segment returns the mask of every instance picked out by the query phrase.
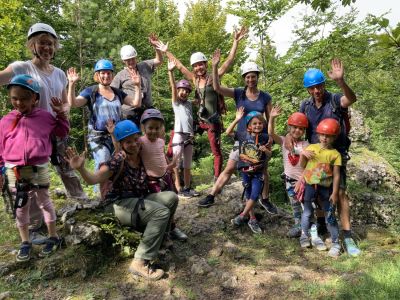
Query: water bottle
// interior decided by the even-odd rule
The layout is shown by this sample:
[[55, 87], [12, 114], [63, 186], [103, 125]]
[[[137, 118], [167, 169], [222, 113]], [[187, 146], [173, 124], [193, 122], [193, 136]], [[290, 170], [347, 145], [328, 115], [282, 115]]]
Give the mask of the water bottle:
[[310, 229], [310, 234], [312, 239], [316, 238], [318, 237], [318, 233], [317, 226], [316, 224], [312, 224], [311, 228]]

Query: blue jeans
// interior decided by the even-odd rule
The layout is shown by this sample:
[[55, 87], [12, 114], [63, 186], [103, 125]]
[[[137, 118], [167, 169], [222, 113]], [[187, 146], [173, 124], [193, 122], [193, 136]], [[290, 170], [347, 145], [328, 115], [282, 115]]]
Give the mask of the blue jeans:
[[325, 187], [318, 185], [313, 185], [305, 184], [304, 201], [304, 210], [301, 219], [301, 223], [302, 231], [308, 235], [309, 230], [311, 225], [311, 220], [314, 214], [314, 202], [318, 196], [322, 204], [322, 208], [325, 213], [325, 221], [333, 243], [338, 242], [339, 231], [338, 224], [329, 224], [327, 220], [327, 214], [330, 205], [329, 198], [332, 192], [331, 187]]
[[264, 177], [262, 172], [252, 173], [248, 173], [242, 172], [242, 179], [245, 190], [245, 194], [246, 200], [250, 200], [257, 201], [257, 200], [263, 189]]

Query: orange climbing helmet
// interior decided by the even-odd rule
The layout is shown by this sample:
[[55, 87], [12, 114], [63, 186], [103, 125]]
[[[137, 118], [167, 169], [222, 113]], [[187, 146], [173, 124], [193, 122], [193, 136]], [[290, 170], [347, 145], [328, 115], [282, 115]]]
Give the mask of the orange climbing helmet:
[[335, 119], [331, 118], [328, 118], [323, 120], [317, 125], [316, 132], [320, 134], [333, 135], [338, 135], [340, 131], [340, 126], [339, 122]]
[[307, 117], [304, 113], [298, 112], [296, 112], [291, 115], [290, 115], [288, 119], [287, 124], [291, 126], [295, 126], [299, 127], [308, 128], [308, 121]]

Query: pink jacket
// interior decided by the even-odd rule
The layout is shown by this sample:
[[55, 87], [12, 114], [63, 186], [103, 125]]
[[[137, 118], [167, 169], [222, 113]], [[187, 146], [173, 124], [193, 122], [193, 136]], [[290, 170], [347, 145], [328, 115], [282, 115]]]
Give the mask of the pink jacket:
[[[31, 114], [23, 115], [16, 110], [10, 112], [0, 120], [0, 166], [7, 162], [18, 166], [35, 165], [47, 163], [52, 152], [51, 135], [55, 135], [61, 137], [65, 137], [69, 131], [69, 124], [68, 120], [62, 119], [57, 119], [48, 112], [39, 108], [34, 108]], [[13, 130], [12, 128], [16, 121], [18, 122]]]

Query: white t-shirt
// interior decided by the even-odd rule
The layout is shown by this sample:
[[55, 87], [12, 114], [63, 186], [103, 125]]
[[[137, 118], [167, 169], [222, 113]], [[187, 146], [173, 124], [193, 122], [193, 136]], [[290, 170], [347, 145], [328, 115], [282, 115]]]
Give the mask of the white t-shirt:
[[[282, 143], [282, 151], [284, 167], [284, 171], [285, 175], [293, 179], [299, 180], [300, 179], [302, 175], [304, 170], [300, 165], [300, 159], [298, 162], [295, 166], [293, 166], [289, 159], [288, 154], [289, 156], [289, 151], [283, 146], [285, 137], [284, 136], [280, 136]], [[300, 155], [301, 151], [306, 148], [309, 144], [309, 142], [307, 141], [298, 141], [294, 146], [294, 153], [292, 154]]]
[[31, 76], [39, 82], [40, 86], [40, 97], [39, 102], [37, 106], [55, 115], [50, 105], [52, 97], [62, 98], [62, 93], [65, 89], [67, 85], [67, 78], [64, 72], [60, 69], [55, 66], [51, 74], [47, 74], [38, 69], [31, 61], [17, 61], [11, 64], [14, 75], [26, 74]]
[[190, 100], [187, 100], [183, 102], [181, 101], [176, 101], [172, 104], [175, 116], [174, 128], [174, 132], [181, 133], [188, 133], [192, 136], [194, 134], [193, 129], [193, 121], [192, 104]]

